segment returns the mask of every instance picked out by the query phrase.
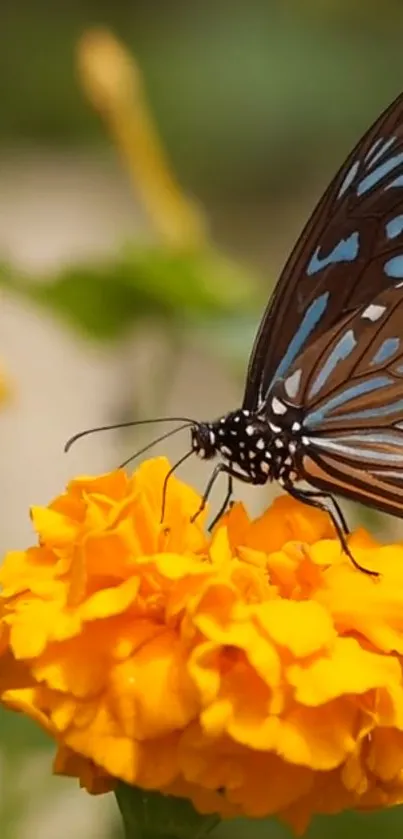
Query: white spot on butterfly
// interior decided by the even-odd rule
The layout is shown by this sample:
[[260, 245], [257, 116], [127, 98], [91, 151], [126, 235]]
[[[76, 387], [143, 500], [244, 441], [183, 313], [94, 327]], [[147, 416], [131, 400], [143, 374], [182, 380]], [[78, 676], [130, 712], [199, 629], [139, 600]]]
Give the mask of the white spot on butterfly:
[[246, 434], [249, 436], [252, 436], [254, 433], [254, 428], [252, 425], [248, 425], [245, 430], [246, 430]]
[[340, 198], [347, 190], [350, 186], [354, 180], [357, 174], [360, 164], [359, 160], [356, 160], [347, 172], [343, 180], [336, 198]]
[[260, 463], [260, 467], [261, 471], [265, 474], [269, 474], [270, 468], [269, 464], [264, 461], [261, 461]]
[[210, 431], [209, 434], [211, 444], [214, 445], [215, 443], [215, 433], [212, 431]]
[[275, 439], [274, 443], [277, 448], [283, 448], [284, 446], [284, 445], [283, 441], [279, 439]]
[[304, 446], [308, 446], [310, 443], [310, 441], [308, 437], [304, 436], [301, 439], [301, 441]]
[[286, 413], [287, 409], [286, 405], [280, 401], [277, 397], [273, 397], [271, 405], [272, 409], [275, 414], [280, 415]]
[[279, 433], [282, 431], [281, 427], [277, 426], [274, 424], [270, 422], [268, 424], [270, 429], [275, 433]]
[[288, 446], [288, 451], [289, 449], [290, 454], [295, 454], [297, 447], [295, 443], [291, 441]]
[[250, 459], [252, 459], [256, 457], [256, 452], [252, 451], [254, 450], [249, 450], [249, 451], [248, 455]]
[[373, 322], [375, 322], [382, 316], [386, 309], [386, 306], [377, 304], [370, 304], [364, 311], [362, 314], [362, 318], [365, 318]]
[[364, 159], [368, 164], [368, 168], [371, 168], [375, 162], [377, 162], [385, 153], [395, 142], [397, 138], [394, 136], [390, 137], [386, 140], [382, 135], [374, 142], [368, 151]]
[[265, 441], [262, 439], [264, 438], [259, 438], [257, 442], [256, 443], [256, 448], [262, 450], [265, 448]]
[[227, 456], [231, 456], [232, 455], [232, 451], [229, 447], [225, 446], [221, 446], [220, 449], [221, 453]]
[[198, 453], [200, 458], [204, 458], [206, 453], [204, 448], [200, 448]]
[[299, 387], [302, 373], [302, 369], [298, 369], [290, 376], [285, 380], [284, 385], [285, 390], [287, 394], [290, 398], [294, 398], [297, 394]]
[[300, 431], [302, 427], [300, 423], [296, 421], [292, 425], [292, 431]]
[[[233, 422], [236, 423], [240, 422], [240, 416], [238, 415], [233, 418]], [[244, 414], [246, 413], [244, 412], [243, 412]]]

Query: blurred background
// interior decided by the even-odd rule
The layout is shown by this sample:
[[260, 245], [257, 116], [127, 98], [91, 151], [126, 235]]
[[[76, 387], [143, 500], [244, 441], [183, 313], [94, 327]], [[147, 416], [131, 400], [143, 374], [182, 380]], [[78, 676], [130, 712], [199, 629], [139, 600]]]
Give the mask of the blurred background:
[[[213, 0], [2, 0], [0, 11], [0, 276], [2, 295], [0, 310], [0, 486], [3, 499], [1, 549], [23, 548], [33, 541], [28, 512], [30, 504], [46, 504], [73, 475], [109, 470], [151, 439], [151, 431], [111, 433], [79, 442], [67, 457], [62, 446], [71, 433], [90, 426], [166, 414], [211, 418], [239, 405], [246, 362], [260, 315], [283, 262], [308, 215], [338, 165], [365, 128], [403, 88], [403, 5], [397, 0], [337, 1]], [[59, 838], [120, 836], [113, 796], [92, 799], [66, 779], [50, 778], [51, 749], [40, 733], [24, 720], [2, 711], [0, 718], [0, 821], [3, 839]], [[403, 815], [398, 808], [387, 814], [317, 819], [308, 836], [402, 835]], [[219, 839], [289, 835], [274, 823], [238, 824], [223, 825], [213, 834]], [[209, 468], [196, 461], [181, 473], [202, 491]], [[187, 437], [174, 438], [155, 450], [177, 459], [186, 449]], [[252, 512], [259, 510], [263, 494], [236, 487]], [[366, 519], [384, 535], [396, 535], [396, 524], [385, 518]]]

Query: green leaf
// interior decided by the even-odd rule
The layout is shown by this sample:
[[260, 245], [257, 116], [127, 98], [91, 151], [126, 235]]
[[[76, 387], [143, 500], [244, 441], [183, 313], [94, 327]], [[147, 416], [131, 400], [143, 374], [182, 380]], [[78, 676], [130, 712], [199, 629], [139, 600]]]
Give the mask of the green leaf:
[[24, 754], [41, 749], [50, 749], [52, 744], [48, 735], [36, 724], [25, 715], [0, 707], [0, 738], [2, 746], [2, 752], [7, 761], [20, 761]]
[[256, 300], [256, 284], [246, 272], [215, 249], [199, 252], [177, 252], [164, 249], [129, 249], [125, 255], [131, 270], [130, 281], [144, 298], [155, 305], [163, 306], [177, 316], [196, 317], [209, 317], [239, 311], [245, 307], [250, 308]]
[[188, 800], [163, 795], [158, 792], [146, 791], [120, 783], [116, 791], [116, 798], [123, 819], [126, 839], [202, 839], [210, 833], [220, 820], [217, 815], [199, 815]]
[[137, 248], [131, 247], [118, 254], [114, 260], [68, 266], [53, 278], [33, 279], [20, 275], [9, 266], [0, 267], [0, 283], [14, 293], [23, 296], [54, 313], [92, 338], [99, 340], [113, 340], [121, 337], [140, 322], [148, 319], [183, 330], [187, 327], [255, 309], [257, 299], [257, 285], [237, 266], [217, 252], [179, 253], [163, 249]]

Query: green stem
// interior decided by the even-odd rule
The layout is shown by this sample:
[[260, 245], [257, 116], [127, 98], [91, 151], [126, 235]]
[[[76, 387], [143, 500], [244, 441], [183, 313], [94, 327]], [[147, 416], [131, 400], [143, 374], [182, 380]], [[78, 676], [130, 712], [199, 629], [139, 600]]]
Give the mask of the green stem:
[[125, 839], [204, 839], [216, 826], [220, 820], [216, 814], [210, 815], [201, 815], [195, 811], [192, 804], [187, 800], [164, 795], [160, 793], [151, 791], [145, 791], [120, 783], [115, 793], [120, 812], [123, 820]]

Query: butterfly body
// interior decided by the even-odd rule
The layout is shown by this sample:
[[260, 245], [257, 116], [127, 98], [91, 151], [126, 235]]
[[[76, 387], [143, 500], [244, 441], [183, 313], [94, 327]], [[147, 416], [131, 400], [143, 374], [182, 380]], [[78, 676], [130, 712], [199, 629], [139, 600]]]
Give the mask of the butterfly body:
[[[192, 428], [192, 449], [202, 459], [211, 459], [217, 456], [221, 457], [224, 462], [221, 470], [248, 483], [259, 485], [275, 480], [286, 487], [301, 478], [301, 460], [303, 452], [302, 426], [300, 420], [300, 412], [292, 406], [284, 407], [281, 426], [275, 413], [264, 410], [257, 413], [244, 409], [232, 412], [211, 423], [201, 423]], [[274, 397], [274, 406], [278, 402]]]

